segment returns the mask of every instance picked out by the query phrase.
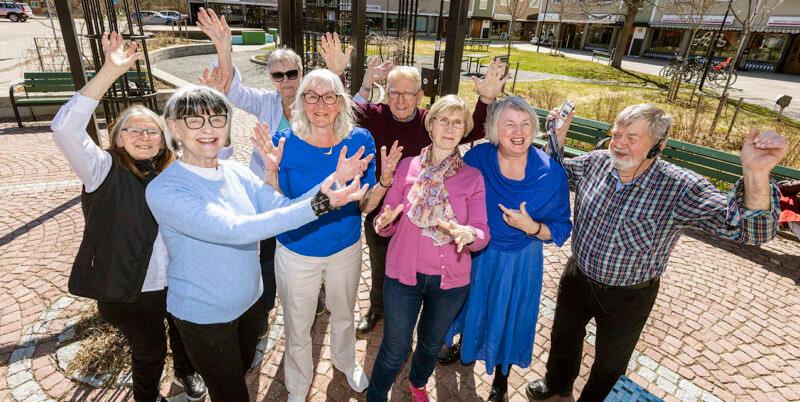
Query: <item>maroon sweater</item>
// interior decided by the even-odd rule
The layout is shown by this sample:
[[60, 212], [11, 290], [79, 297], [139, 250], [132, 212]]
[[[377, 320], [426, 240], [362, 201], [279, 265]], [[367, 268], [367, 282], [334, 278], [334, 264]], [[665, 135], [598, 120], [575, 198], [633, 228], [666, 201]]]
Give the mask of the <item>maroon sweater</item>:
[[[418, 108], [415, 117], [406, 123], [395, 120], [387, 104], [357, 104], [355, 111], [358, 125], [368, 130], [374, 139], [377, 153], [375, 157], [376, 167], [376, 176], [379, 177], [382, 170], [379, 151], [382, 146], [386, 146], [387, 152], [395, 140], [404, 148], [402, 158], [418, 156], [423, 148], [431, 144], [432, 142], [426, 129], [424, 123], [428, 110]], [[471, 132], [461, 142], [462, 144], [472, 142], [484, 138], [485, 134], [484, 126], [487, 114], [488, 105], [478, 100], [473, 115], [474, 126]]]

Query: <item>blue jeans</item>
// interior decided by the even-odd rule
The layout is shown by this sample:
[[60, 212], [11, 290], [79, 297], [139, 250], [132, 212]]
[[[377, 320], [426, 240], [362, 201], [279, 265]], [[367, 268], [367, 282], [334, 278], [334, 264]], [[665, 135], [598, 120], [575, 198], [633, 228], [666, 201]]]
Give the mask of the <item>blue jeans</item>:
[[384, 284], [384, 334], [380, 349], [372, 371], [367, 397], [367, 401], [386, 401], [390, 390], [411, 349], [413, 331], [419, 315], [420, 321], [417, 331], [417, 346], [412, 359], [409, 380], [414, 387], [424, 387], [435, 367], [437, 355], [442, 346], [444, 338], [453, 320], [465, 301], [468, 294], [469, 286], [449, 289], [440, 289], [441, 276], [427, 275], [417, 273], [417, 284], [413, 286], [404, 285], [395, 279], [386, 276]]

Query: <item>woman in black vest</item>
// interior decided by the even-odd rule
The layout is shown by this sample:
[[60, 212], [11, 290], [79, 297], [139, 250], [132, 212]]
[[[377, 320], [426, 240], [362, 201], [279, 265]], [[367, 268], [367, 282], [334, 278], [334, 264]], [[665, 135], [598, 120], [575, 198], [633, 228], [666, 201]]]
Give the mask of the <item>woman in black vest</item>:
[[206, 387], [187, 357], [178, 332], [166, 311], [166, 270], [168, 259], [165, 245], [158, 232], [158, 226], [146, 203], [145, 190], [148, 183], [174, 159], [174, 155], [166, 146], [163, 121], [157, 114], [142, 106], [132, 106], [123, 111], [109, 130], [109, 147], [105, 151], [93, 143], [86, 131], [87, 122], [107, 89], [133, 66], [141, 56], [135, 43], [125, 48], [121, 34], [113, 33], [102, 36], [106, 62], [92, 79], [62, 107], [52, 123], [55, 142], [83, 183], [81, 200], [85, 223], [83, 238], [70, 275], [68, 287], [71, 294], [95, 299], [101, 317], [119, 329], [128, 340], [131, 352], [134, 400], [138, 402], [165, 401], [159, 392], [167, 345], [164, 322], [167, 317], [176, 384], [183, 386], [190, 401], [205, 397]]

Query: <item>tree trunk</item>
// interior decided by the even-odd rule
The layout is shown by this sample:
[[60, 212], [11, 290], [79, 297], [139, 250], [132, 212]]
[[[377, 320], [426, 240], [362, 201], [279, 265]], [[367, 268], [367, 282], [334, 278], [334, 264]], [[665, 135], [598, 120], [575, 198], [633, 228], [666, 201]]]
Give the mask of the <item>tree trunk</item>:
[[512, 15], [512, 18], [510, 23], [509, 23], [507, 42], [507, 56], [510, 63], [511, 40], [512, 30], [516, 19], [514, 15]]
[[613, 57], [611, 63], [611, 67], [621, 69], [621, 64], [626, 51], [627, 40], [633, 28], [634, 22], [639, 8], [642, 4], [642, 0], [625, 0], [626, 10], [625, 20], [616, 43]]

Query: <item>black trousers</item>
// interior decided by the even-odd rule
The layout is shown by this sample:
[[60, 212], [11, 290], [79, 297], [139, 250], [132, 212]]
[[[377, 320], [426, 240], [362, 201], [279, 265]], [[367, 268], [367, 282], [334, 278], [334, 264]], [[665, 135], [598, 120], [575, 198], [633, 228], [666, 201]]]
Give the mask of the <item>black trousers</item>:
[[248, 402], [248, 392], [245, 380], [245, 373], [250, 367], [255, 355], [260, 322], [266, 319], [263, 315], [263, 298], [261, 298], [239, 317], [231, 322], [208, 324], [199, 324], [175, 318], [175, 324], [183, 337], [187, 354], [197, 371], [203, 377], [211, 400], [215, 402]]
[[625, 373], [629, 361], [657, 297], [660, 282], [656, 280], [644, 287], [636, 289], [601, 285], [592, 281], [582, 272], [571, 257], [560, 280], [551, 338], [551, 348], [547, 363], [546, 384], [550, 390], [561, 393], [571, 392], [581, 364], [583, 344], [586, 333], [585, 328], [591, 318], [595, 318], [596, 328], [595, 359], [587, 382], [578, 401], [603, 401], [621, 375]]
[[371, 273], [370, 304], [370, 309], [377, 313], [383, 313], [384, 307], [384, 303], [383, 292], [385, 275], [386, 257], [390, 238], [383, 237], [377, 234], [374, 229], [373, 222], [374, 217], [367, 216], [364, 222], [364, 232], [369, 254]]
[[259, 256], [263, 288], [263, 292], [262, 297], [264, 302], [263, 305], [266, 318], [270, 310], [275, 307], [276, 293], [275, 261], [276, 239], [273, 237], [261, 241], [259, 244], [260, 250]]
[[159, 394], [159, 383], [165, 362], [167, 347], [167, 338], [164, 326], [165, 317], [168, 323], [169, 341], [173, 356], [175, 376], [182, 377], [196, 372], [185, 351], [183, 342], [171, 315], [166, 312], [166, 290], [141, 293], [139, 299], [133, 303], [97, 303], [99, 314], [104, 320], [120, 330], [126, 338], [130, 347], [132, 362], [133, 393], [135, 401], [155, 401]]

